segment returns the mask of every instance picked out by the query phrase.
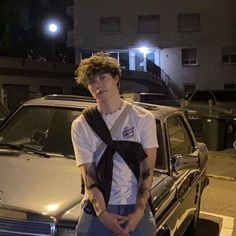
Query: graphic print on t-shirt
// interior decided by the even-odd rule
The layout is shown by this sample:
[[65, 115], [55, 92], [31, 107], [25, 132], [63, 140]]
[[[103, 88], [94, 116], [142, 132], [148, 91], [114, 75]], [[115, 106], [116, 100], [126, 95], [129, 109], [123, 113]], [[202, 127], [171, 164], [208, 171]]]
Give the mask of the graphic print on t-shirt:
[[129, 128], [131, 127], [124, 127], [123, 132], [122, 131], [123, 138], [132, 138], [134, 135], [134, 127]]

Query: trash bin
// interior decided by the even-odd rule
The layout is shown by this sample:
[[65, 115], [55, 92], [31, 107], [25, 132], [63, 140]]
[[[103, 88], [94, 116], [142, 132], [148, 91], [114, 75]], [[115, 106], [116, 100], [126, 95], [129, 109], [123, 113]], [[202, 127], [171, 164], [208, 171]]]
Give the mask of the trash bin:
[[228, 117], [226, 120], [225, 125], [226, 123], [225, 132], [225, 149], [232, 148], [233, 148], [233, 144], [236, 139], [235, 140], [236, 130], [236, 126], [235, 122], [236, 123], [233, 118], [234, 117]]
[[209, 150], [216, 151], [225, 149], [225, 135], [226, 125], [225, 118], [214, 116], [216, 117], [210, 116], [205, 116], [207, 117], [202, 117], [202, 134], [203, 142], [205, 142]]

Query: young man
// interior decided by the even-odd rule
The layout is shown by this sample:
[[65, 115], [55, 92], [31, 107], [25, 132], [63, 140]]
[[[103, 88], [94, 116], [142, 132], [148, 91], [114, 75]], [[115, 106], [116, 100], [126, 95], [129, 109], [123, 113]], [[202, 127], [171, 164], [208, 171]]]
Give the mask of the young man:
[[[94, 210], [94, 214], [84, 206], [76, 228], [76, 236], [110, 236], [114, 235], [125, 236], [141, 236], [146, 235], [151, 236], [155, 236], [155, 221], [150, 209], [148, 202], [152, 183], [153, 173], [156, 157], [156, 150], [158, 146], [156, 132], [155, 118], [150, 112], [138, 106], [128, 104], [120, 98], [119, 89], [119, 84], [121, 76], [120, 66], [117, 60], [103, 53], [98, 53], [87, 59], [82, 60], [77, 70], [77, 82], [83, 84], [90, 92], [97, 102], [97, 111], [104, 121], [109, 131], [127, 106], [129, 108], [127, 114], [119, 127], [112, 136], [112, 140], [121, 142], [118, 149], [127, 142], [129, 148], [123, 148], [127, 154], [133, 151], [134, 155], [127, 155], [130, 157], [120, 156], [121, 152], [116, 150], [114, 145], [109, 148], [114, 155], [108, 160], [112, 160], [112, 167], [104, 166], [103, 171], [112, 173], [110, 189], [105, 184], [110, 177], [101, 178], [98, 169], [102, 158], [110, 152], [105, 151], [98, 153], [97, 150], [102, 141], [87, 122], [84, 114], [75, 119], [72, 125], [72, 138], [77, 164], [79, 166], [85, 185], [85, 198], [88, 198]], [[142, 150], [135, 152], [139, 144]], [[109, 189], [109, 193], [107, 194], [107, 189]]]

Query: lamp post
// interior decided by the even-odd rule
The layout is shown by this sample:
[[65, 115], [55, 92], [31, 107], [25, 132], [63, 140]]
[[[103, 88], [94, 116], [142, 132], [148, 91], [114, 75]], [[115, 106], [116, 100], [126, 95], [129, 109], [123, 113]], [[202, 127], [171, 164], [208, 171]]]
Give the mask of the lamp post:
[[50, 23], [48, 26], [48, 28], [50, 32], [52, 35], [52, 49], [53, 63], [55, 67], [55, 35], [58, 30], [58, 27], [56, 23]]

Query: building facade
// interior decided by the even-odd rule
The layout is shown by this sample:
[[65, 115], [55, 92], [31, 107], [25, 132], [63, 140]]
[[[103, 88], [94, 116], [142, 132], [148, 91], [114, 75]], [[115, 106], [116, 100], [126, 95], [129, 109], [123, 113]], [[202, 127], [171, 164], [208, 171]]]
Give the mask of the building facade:
[[137, 71], [146, 71], [148, 62], [151, 62], [161, 68], [160, 78], [169, 86], [173, 85], [183, 92], [190, 92], [197, 89], [236, 89], [236, 2], [232, 0], [167, 0], [163, 1], [159, 0], [118, 0], [101, 0], [97, 1], [91, 0], [74, 0], [73, 10], [69, 8], [70, 12], [73, 12], [74, 18], [74, 31], [68, 33], [68, 41], [75, 49], [76, 59], [76, 63], [79, 63], [80, 59], [90, 56], [93, 52], [102, 51], [108, 52], [119, 60], [124, 70]]
[[74, 64], [55, 63], [49, 61], [43, 62], [35, 60], [21, 58], [5, 57], [0, 56], [0, 102], [6, 105], [9, 110], [13, 110], [20, 102], [33, 98], [42, 96], [50, 94], [81, 94], [80, 88], [76, 85], [74, 77], [75, 77], [74, 73], [76, 69], [76, 65]]

